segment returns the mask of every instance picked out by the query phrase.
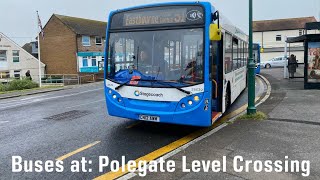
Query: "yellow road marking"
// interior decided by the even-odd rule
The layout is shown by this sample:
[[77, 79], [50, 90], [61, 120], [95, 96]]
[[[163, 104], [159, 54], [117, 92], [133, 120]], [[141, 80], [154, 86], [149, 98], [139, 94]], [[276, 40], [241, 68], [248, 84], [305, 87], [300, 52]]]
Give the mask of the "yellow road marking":
[[138, 121], [138, 122], [132, 124], [126, 127], [126, 129], [129, 129], [142, 123], [142, 121]]
[[[211, 127], [209, 128], [205, 128], [188, 135], [163, 147], [148, 154], [135, 160], [135, 161], [137, 165], [139, 161], [144, 161], [149, 162], [152, 160], [154, 160], [178, 148], [200, 136], [209, 131], [213, 128]], [[106, 180], [115, 179], [120, 177], [128, 173], [129, 172], [126, 164], [123, 172], [122, 169], [122, 166], [120, 169], [122, 170], [120, 170], [116, 172], [111, 172], [111, 171], [96, 178], [93, 180]], [[137, 168], [138, 168], [138, 166], [134, 167]], [[132, 165], [131, 168], [133, 169]]]
[[76, 154], [85, 150], [92, 147], [97, 144], [101, 142], [100, 141], [96, 141], [93, 143], [89, 144], [74, 151], [60, 157], [55, 160], [58, 160], [63, 161], [65, 159]]
[[[149, 162], [158, 158], [182, 146], [201, 136], [206, 133], [210, 131], [224, 123], [224, 121], [242, 112], [247, 108], [248, 104], [245, 104], [236, 110], [228, 114], [222, 118], [216, 123], [213, 126], [199, 130], [188, 135], [163, 147], [152, 152], [135, 160], [136, 164], [140, 163], [138, 162], [140, 161], [144, 161]], [[127, 163], [124, 168], [124, 171], [122, 171], [122, 166], [117, 172], [113, 172], [111, 171], [104, 174], [94, 179], [95, 180], [107, 180], [116, 179], [128, 173], [128, 168]], [[254, 100], [258, 101], [261, 97], [258, 97]], [[131, 166], [132, 170], [134, 168], [138, 168], [138, 166], [134, 167]]]

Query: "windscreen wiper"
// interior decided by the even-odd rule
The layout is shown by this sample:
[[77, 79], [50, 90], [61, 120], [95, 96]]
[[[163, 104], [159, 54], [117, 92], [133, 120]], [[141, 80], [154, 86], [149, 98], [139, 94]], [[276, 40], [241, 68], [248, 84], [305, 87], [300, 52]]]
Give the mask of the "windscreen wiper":
[[118, 90], [125, 85], [131, 81], [143, 81], [157, 83], [164, 85], [167, 85], [180, 91], [187, 94], [188, 95], [192, 94], [190, 93], [192, 92], [183, 89], [179, 87], [177, 87], [165, 82], [156, 80], [150, 80], [138, 79], [135, 79], [127, 81], [126, 82], [121, 84], [114, 89], [117, 90]]
[[188, 95], [192, 94], [190, 93], [192, 92], [183, 89], [179, 87], [177, 87], [168, 83], [163, 81], [153, 80], [152, 81], [163, 85], [167, 85], [180, 91], [187, 94]]
[[118, 90], [122, 87], [128, 83], [132, 81], [139, 81], [142, 79], [133, 79], [129, 80], [123, 83], [116, 87], [115, 86], [115, 90]]

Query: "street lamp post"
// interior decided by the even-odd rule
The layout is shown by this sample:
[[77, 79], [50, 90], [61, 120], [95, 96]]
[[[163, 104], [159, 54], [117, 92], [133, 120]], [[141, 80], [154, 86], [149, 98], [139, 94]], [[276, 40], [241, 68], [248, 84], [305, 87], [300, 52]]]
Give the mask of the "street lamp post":
[[249, 0], [249, 53], [248, 72], [248, 103], [247, 114], [254, 114], [256, 113], [255, 100], [255, 73], [254, 75], [255, 68], [255, 64], [253, 58], [253, 35], [252, 30], [253, 22], [252, 24], [253, 18], [252, 20], [253, 13], [252, 4], [252, 0]]

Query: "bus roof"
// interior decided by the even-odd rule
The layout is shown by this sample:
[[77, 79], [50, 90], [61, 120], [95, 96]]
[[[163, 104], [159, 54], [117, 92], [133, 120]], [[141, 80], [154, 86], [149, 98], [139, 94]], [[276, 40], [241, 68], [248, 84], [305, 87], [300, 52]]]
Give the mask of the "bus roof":
[[231, 21], [227, 20], [229, 19], [224, 16], [224, 15], [220, 13], [220, 23], [222, 28], [226, 31], [232, 34], [245, 41], [248, 41], [249, 39], [247, 34], [245, 33], [240, 29], [231, 23]]

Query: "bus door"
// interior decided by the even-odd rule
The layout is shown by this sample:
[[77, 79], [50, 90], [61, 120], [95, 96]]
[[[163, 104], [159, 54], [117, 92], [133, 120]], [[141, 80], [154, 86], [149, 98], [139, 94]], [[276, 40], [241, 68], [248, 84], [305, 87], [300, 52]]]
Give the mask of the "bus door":
[[222, 112], [222, 104], [223, 84], [223, 38], [224, 40], [223, 34], [221, 39], [222, 40], [218, 42], [214, 41], [211, 41], [210, 46], [210, 53], [211, 71], [212, 91], [212, 111], [218, 112]]

